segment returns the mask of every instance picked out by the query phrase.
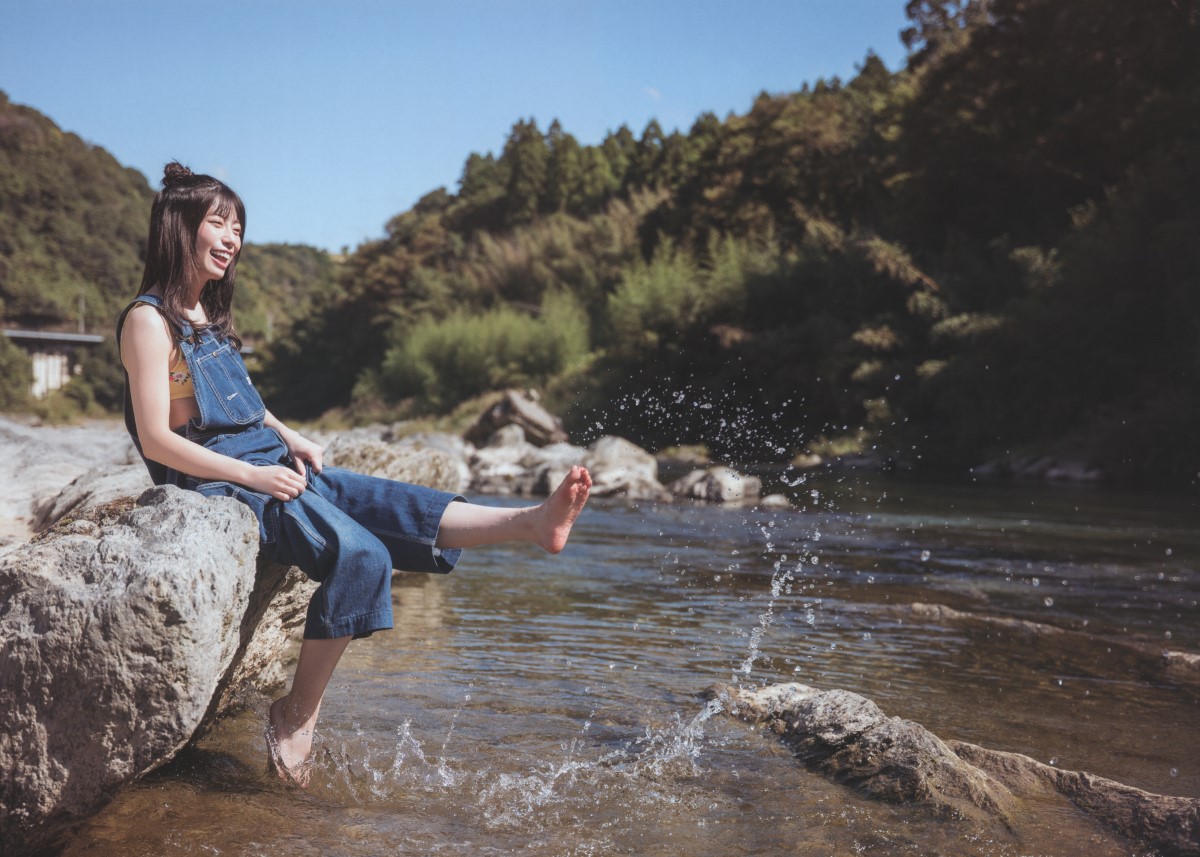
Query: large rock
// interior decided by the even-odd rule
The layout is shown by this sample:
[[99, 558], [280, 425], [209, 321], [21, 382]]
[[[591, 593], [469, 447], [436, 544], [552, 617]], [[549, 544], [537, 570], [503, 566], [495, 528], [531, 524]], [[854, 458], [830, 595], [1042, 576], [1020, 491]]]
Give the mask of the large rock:
[[509, 389], [495, 404], [486, 410], [464, 434], [465, 439], [474, 444], [483, 445], [499, 429], [509, 425], [517, 425], [521, 427], [527, 440], [537, 446], [568, 442], [569, 438], [563, 428], [562, 421], [545, 410], [532, 395]]
[[[0, 838], [10, 855], [45, 847], [73, 823], [102, 807], [120, 785], [169, 760], [234, 698], [239, 683], [258, 668], [242, 659], [267, 657], [282, 644], [284, 618], [268, 619], [268, 606], [279, 591], [297, 586], [296, 577], [280, 566], [257, 567], [258, 527], [251, 510], [233, 499], [215, 499], [163, 485], [145, 492], [134, 505], [126, 501], [99, 508], [49, 531], [0, 559], [0, 763]], [[254, 632], [261, 627], [277, 637], [274, 641]]]
[[[729, 714], [764, 726], [781, 738], [808, 768], [879, 799], [925, 805], [938, 816], [1017, 830], [1029, 806], [1046, 806], [1056, 801], [1076, 809], [1123, 837], [1163, 855], [1200, 855], [1200, 800], [1154, 794], [1086, 773], [1057, 769], [1020, 754], [994, 751], [961, 741], [944, 742], [916, 723], [886, 715], [869, 699], [844, 690], [822, 691], [794, 682], [752, 690], [722, 686], [711, 691]], [[1060, 812], [1054, 818], [1061, 832], [1071, 821]]]
[[761, 480], [757, 477], [745, 475], [725, 466], [718, 466], [713, 468], [695, 470], [668, 485], [668, 490], [677, 497], [723, 503], [742, 502], [759, 498], [761, 491]]
[[473, 451], [470, 456], [472, 475], [471, 490], [483, 493], [493, 493], [541, 496], [550, 494], [569, 472], [572, 466], [583, 462], [587, 450], [567, 443], [555, 443], [540, 448], [525, 440], [524, 431], [518, 425], [509, 425], [498, 430], [489, 437], [486, 445]]
[[621, 495], [629, 499], [670, 500], [670, 495], [658, 480], [658, 463], [654, 456], [626, 439], [615, 436], [604, 436], [595, 441], [589, 448], [584, 462], [593, 480], [592, 495], [597, 497]]
[[325, 463], [357, 472], [434, 488], [454, 493], [465, 491], [470, 483], [470, 471], [464, 458], [441, 445], [416, 437], [393, 443], [388, 443], [358, 435], [339, 435], [325, 449]]

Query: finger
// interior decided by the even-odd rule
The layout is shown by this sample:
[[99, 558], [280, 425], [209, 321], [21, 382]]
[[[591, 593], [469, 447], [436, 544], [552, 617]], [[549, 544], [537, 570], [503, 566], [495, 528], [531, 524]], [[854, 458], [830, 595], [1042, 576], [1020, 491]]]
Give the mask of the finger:
[[297, 457], [293, 457], [291, 460], [293, 469], [301, 476], [305, 477], [304, 462]]

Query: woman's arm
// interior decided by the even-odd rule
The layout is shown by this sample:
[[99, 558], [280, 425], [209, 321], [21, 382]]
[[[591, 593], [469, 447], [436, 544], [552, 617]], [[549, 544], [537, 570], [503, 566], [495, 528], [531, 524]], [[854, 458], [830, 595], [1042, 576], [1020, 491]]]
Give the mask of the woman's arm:
[[268, 410], [265, 415], [264, 424], [276, 430], [284, 441], [293, 459], [294, 466], [298, 473], [304, 476], [304, 463], [308, 462], [317, 474], [321, 471], [323, 464], [323, 448], [306, 438], [287, 426]]
[[120, 346], [122, 361], [128, 373], [135, 422], [144, 455], [175, 470], [203, 480], [221, 480], [236, 483], [283, 500], [291, 500], [305, 489], [305, 479], [288, 468], [280, 466], [256, 466], [207, 449], [174, 433], [169, 425], [170, 395], [168, 378], [169, 364], [173, 343], [167, 324], [157, 310], [149, 306], [139, 306], [129, 311], [122, 333]]

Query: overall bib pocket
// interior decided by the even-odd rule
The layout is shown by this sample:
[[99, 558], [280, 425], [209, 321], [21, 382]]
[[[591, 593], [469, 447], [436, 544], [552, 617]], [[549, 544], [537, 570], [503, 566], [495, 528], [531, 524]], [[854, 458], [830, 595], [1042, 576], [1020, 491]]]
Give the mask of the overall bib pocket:
[[243, 361], [227, 341], [212, 352], [199, 355], [195, 361], [196, 369], [203, 377], [212, 393], [212, 397], [217, 401], [230, 422], [236, 425], [248, 425], [259, 421], [265, 416], [265, 406], [247, 374]]

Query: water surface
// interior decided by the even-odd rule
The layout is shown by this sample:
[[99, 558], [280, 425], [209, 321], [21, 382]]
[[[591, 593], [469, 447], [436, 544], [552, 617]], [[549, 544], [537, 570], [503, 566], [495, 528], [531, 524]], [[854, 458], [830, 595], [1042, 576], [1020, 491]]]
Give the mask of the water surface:
[[[470, 551], [452, 576], [399, 576], [394, 587], [396, 629], [352, 645], [326, 697], [313, 787], [308, 794], [288, 793], [262, 774], [265, 701], [225, 723], [174, 763], [124, 791], [73, 840], [66, 853], [146, 855], [237, 854], [341, 855], [414, 854], [892, 854], [1138, 854], [1061, 806], [1028, 806], [1019, 832], [976, 831], [934, 820], [917, 808], [880, 804], [804, 771], [773, 738], [709, 710], [701, 694], [716, 681], [756, 685], [791, 680], [863, 693], [891, 714], [915, 720], [938, 734], [1108, 777], [1152, 791], [1200, 798], [1200, 696], [1127, 655], [1126, 643], [1200, 651], [1200, 539], [1195, 499], [1050, 487], [916, 483], [881, 477], [842, 476], [795, 484], [796, 511], [594, 500], [565, 553], [555, 559], [525, 547]], [[943, 604], [974, 616], [1026, 619], [1080, 633], [1047, 639], [988, 623], [932, 621], [912, 612], [912, 602]]]

